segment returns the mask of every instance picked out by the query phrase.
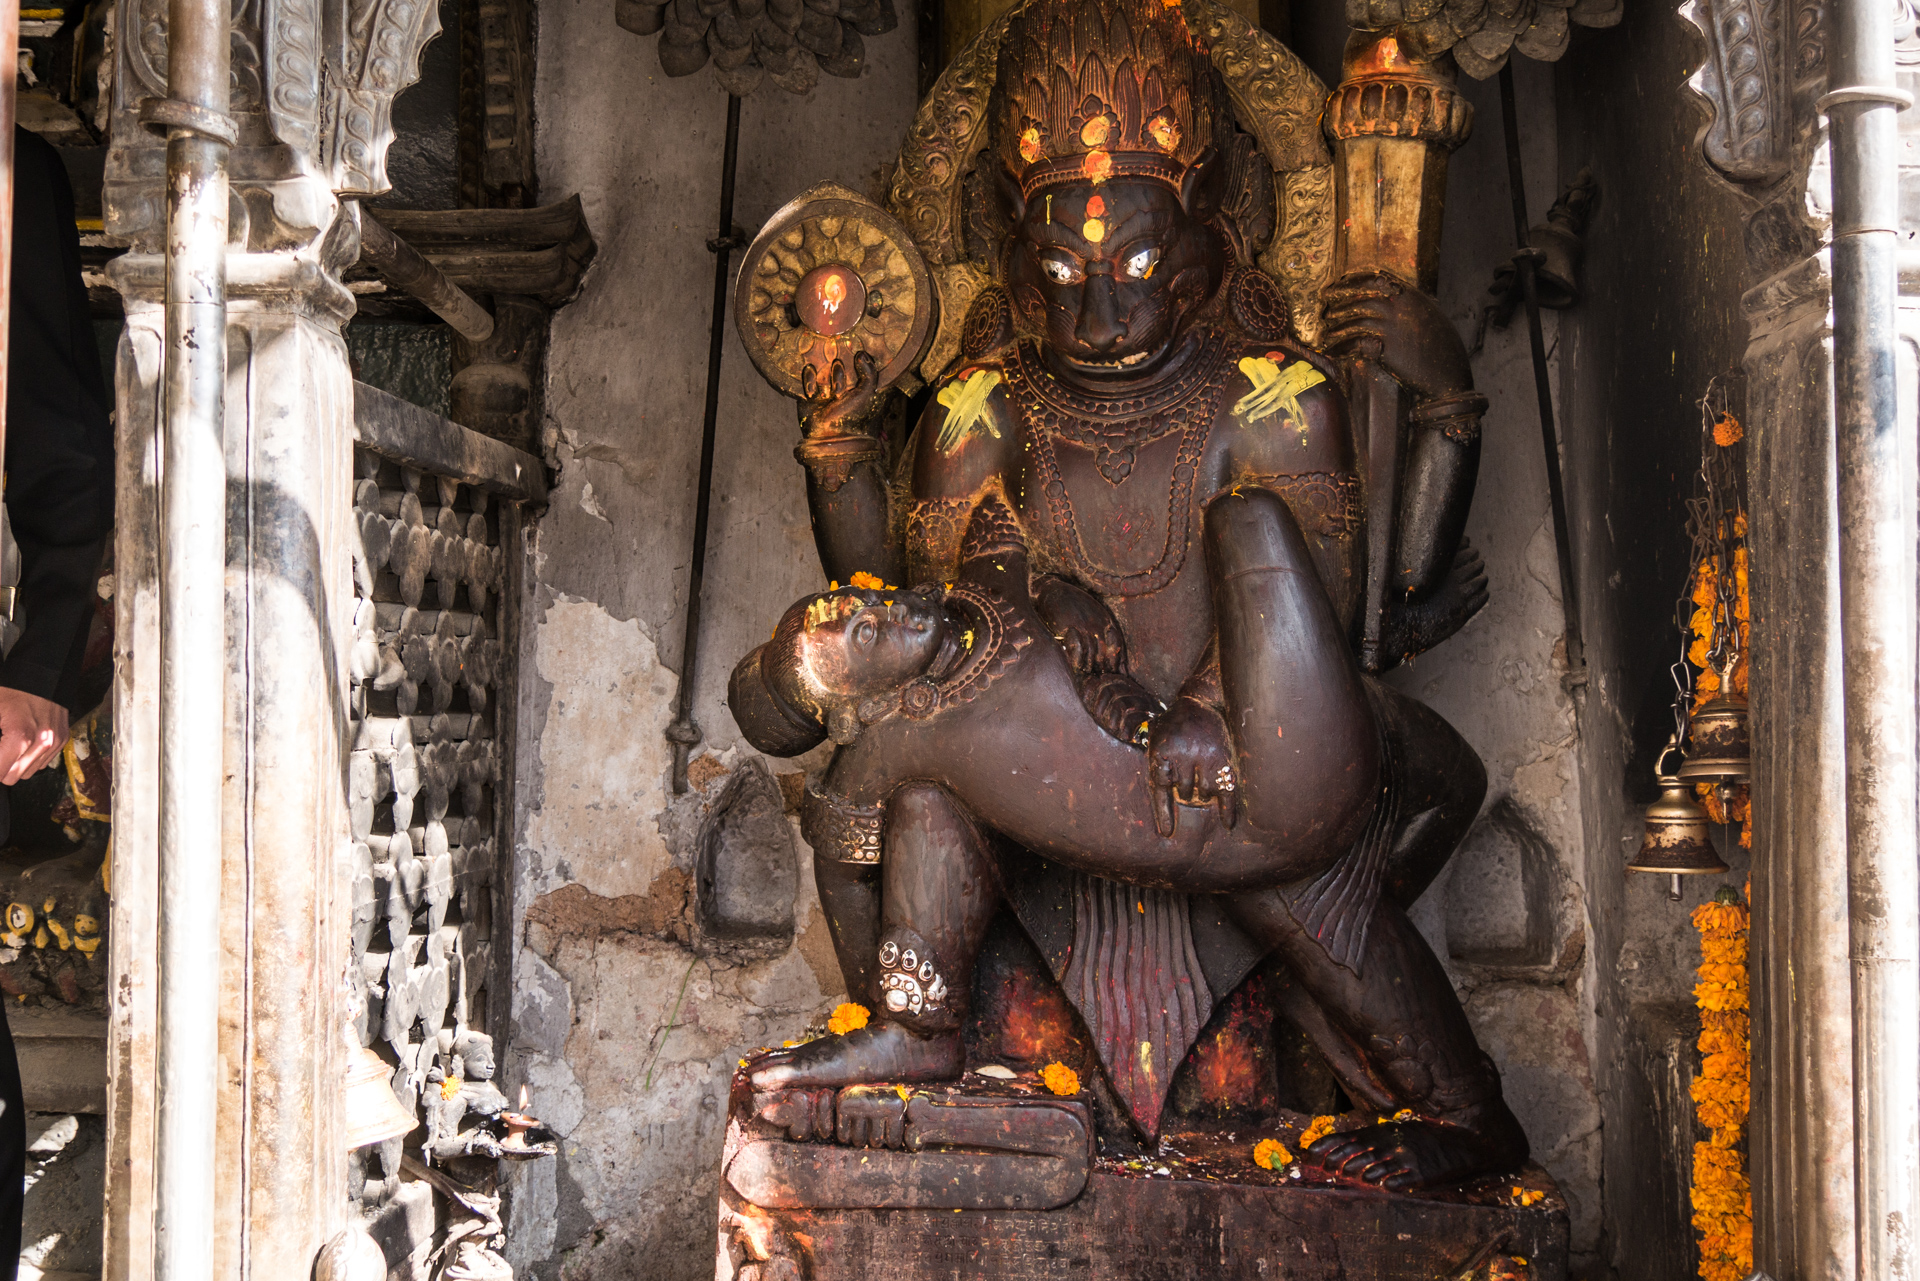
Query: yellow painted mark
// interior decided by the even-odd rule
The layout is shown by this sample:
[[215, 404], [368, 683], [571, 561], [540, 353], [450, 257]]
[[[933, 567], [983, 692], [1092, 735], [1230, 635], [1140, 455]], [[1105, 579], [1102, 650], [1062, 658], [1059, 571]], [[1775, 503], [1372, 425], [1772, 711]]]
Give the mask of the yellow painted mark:
[[72, 940], [67, 930], [58, 922], [50, 918], [46, 922], [47, 927], [58, 942], [61, 950], [72, 950]]
[[1252, 385], [1252, 390], [1237, 401], [1232, 412], [1250, 424], [1281, 412], [1304, 431], [1304, 415], [1298, 402], [1298, 395], [1326, 381], [1325, 376], [1304, 360], [1294, 362], [1282, 369], [1275, 360], [1267, 357], [1244, 357], [1239, 362], [1239, 368]]
[[989, 396], [1002, 380], [997, 370], [981, 369], [974, 372], [962, 381], [951, 383], [940, 391], [936, 401], [948, 411], [937, 438], [937, 448], [943, 453], [950, 453], [983, 426], [987, 433], [998, 440], [1001, 434], [988, 409]]

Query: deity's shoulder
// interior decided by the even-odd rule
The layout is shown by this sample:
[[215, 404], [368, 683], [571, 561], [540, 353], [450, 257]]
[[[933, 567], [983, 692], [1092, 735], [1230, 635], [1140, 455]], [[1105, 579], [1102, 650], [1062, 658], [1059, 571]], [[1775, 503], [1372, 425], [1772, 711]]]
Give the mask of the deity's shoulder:
[[1016, 417], [1006, 391], [1003, 365], [997, 360], [962, 360], [953, 370], [939, 378], [916, 431], [916, 453], [913, 461], [912, 486], [916, 498], [958, 498], [976, 495], [986, 483], [1017, 462], [1018, 436]]
[[1222, 399], [1222, 417], [1231, 431], [1230, 455], [1236, 471], [1268, 475], [1351, 470], [1352, 450], [1344, 393], [1336, 366], [1293, 338], [1254, 340], [1243, 335], [1232, 338], [1227, 392]]

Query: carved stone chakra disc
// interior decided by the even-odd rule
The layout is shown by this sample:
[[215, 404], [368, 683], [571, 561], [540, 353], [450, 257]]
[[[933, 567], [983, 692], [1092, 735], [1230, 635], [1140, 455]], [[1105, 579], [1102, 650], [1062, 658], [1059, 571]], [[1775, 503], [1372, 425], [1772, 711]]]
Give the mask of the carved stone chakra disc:
[[900, 380], [923, 355], [937, 310], [930, 276], [923, 259], [902, 226], [873, 202], [834, 184], [819, 184], [783, 208], [766, 224], [747, 251], [735, 291], [735, 321], [749, 356], [763, 377], [781, 393], [802, 396], [803, 372], [810, 364], [823, 377], [835, 361], [844, 362], [850, 378], [855, 355], [864, 352], [874, 360], [883, 387]]

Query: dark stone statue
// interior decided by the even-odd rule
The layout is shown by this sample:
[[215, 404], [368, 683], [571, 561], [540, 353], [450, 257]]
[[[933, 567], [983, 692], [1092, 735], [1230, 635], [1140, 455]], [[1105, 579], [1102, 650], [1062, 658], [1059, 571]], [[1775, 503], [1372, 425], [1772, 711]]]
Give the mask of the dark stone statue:
[[[983, 940], [1005, 902], [1040, 941], [1026, 877], [1038, 859], [1100, 885], [1196, 895], [1167, 918], [1082, 915], [1057, 974], [1083, 1016], [1130, 1123], [1155, 1138], [1173, 1076], [1214, 1006], [1191, 925], [1209, 910], [1252, 956], [1279, 957], [1290, 977], [1285, 1013], [1317, 1047], [1352, 1102], [1394, 1116], [1320, 1139], [1304, 1155], [1321, 1170], [1406, 1191], [1523, 1165], [1528, 1146], [1444, 973], [1405, 914], [1474, 820], [1486, 783], [1480, 761], [1444, 720], [1379, 683], [1356, 659], [1369, 523], [1383, 518], [1360, 478], [1346, 382], [1358, 356], [1392, 375], [1408, 407], [1386, 651], [1408, 655], [1448, 637], [1485, 603], [1484, 577], [1461, 537], [1477, 467], [1479, 398], [1458, 336], [1426, 293], [1388, 274], [1354, 275], [1326, 289], [1322, 350], [1301, 342], [1274, 281], [1251, 263], [1229, 210], [1245, 151], [1215, 67], [1161, 0], [1070, 0], [1019, 9], [1001, 41], [988, 144], [997, 197], [998, 275], [969, 309], [960, 345], [892, 475], [878, 425], [883, 389], [864, 354], [817, 372], [800, 444], [823, 569], [845, 587], [803, 600], [734, 672], [730, 703], [744, 732], [761, 751], [794, 755], [830, 736], [840, 749], [803, 811], [821, 898], [850, 991], [875, 1011], [868, 1028], [755, 1058], [746, 1076], [761, 1093], [958, 1077]], [[1127, 930], [1154, 961], [1132, 977], [1097, 972]]]

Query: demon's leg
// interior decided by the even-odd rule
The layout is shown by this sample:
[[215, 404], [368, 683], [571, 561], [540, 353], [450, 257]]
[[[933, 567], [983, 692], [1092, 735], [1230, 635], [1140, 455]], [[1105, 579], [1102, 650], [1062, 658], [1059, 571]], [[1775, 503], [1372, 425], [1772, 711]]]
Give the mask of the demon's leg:
[[[998, 900], [993, 862], [970, 817], [940, 787], [912, 783], [897, 790], [887, 802], [878, 937], [868, 956], [852, 957], [853, 931], [834, 933], [850, 983], [863, 983], [852, 991], [869, 1005], [873, 1016], [867, 1028], [766, 1055], [750, 1067], [755, 1089], [816, 1088], [879, 1081], [948, 1079], [959, 1075], [965, 1066], [961, 1030], [971, 993], [974, 964]], [[856, 903], [860, 898], [851, 885], [837, 882], [832, 892]]]

